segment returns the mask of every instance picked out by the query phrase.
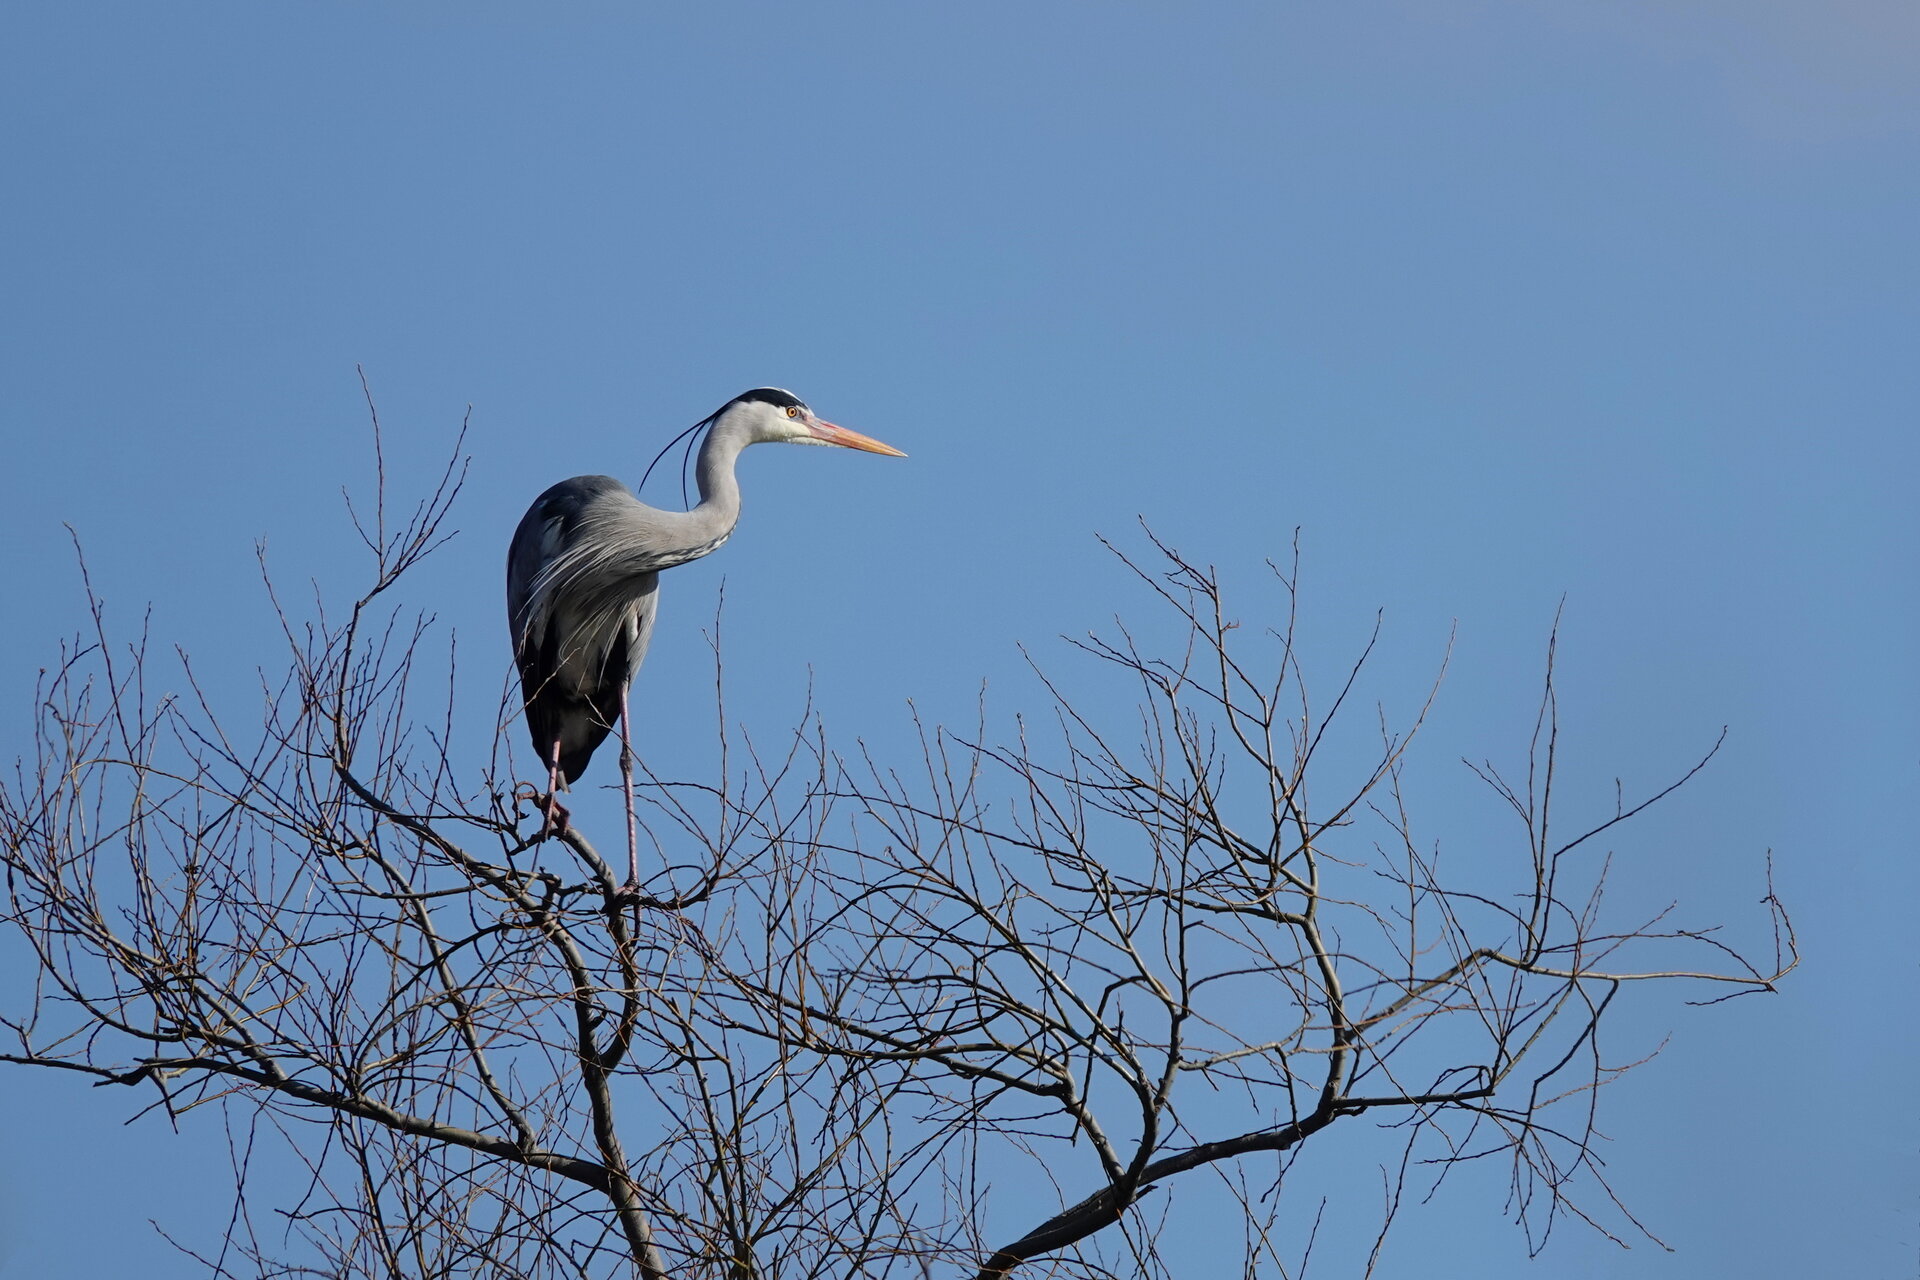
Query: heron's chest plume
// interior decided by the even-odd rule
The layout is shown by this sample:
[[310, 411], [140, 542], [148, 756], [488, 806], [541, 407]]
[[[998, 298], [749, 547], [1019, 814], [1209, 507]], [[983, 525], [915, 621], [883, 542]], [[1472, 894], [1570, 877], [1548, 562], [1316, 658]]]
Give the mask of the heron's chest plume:
[[729, 540], [732, 531], [730, 528], [702, 542], [681, 551], [662, 568], [685, 563], [705, 556], [716, 550]]

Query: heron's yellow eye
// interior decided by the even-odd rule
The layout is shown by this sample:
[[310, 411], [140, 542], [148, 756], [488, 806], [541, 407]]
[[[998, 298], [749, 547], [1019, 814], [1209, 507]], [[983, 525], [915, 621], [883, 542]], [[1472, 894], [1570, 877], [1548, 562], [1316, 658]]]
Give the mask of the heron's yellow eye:
[[790, 418], [794, 418], [798, 416], [798, 411], [797, 407], [786, 407], [786, 415]]

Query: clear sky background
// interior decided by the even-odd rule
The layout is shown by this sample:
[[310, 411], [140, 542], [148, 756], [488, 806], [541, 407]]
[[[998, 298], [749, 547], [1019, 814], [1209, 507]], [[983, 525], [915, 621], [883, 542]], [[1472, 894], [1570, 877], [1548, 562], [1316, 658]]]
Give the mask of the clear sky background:
[[[640, 683], [641, 749], [671, 761], [677, 726], [700, 715], [701, 631], [724, 576], [737, 710], [769, 732], [790, 721], [808, 680], [837, 732], [898, 742], [910, 697], [933, 719], [965, 719], [983, 679], [996, 715], [1037, 703], [1015, 645], [1070, 667], [1055, 637], [1146, 606], [1093, 540], [1097, 531], [1137, 545], [1136, 516], [1238, 583], [1250, 620], [1270, 618], [1257, 566], [1302, 530], [1314, 643], [1340, 654], [1386, 611], [1382, 694], [1398, 712], [1458, 621], [1459, 645], [1419, 766], [1428, 835], [1473, 846], [1492, 819], [1458, 757], [1519, 757], [1548, 628], [1564, 594], [1562, 690], [1571, 769], [1589, 802], [1670, 780], [1730, 725], [1721, 759], [1621, 845], [1621, 893], [1755, 931], [1768, 848], [1808, 959], [1779, 995], [1700, 1011], [1650, 993], [1621, 1022], [1616, 1057], [1669, 1045], [1607, 1098], [1610, 1167], [1622, 1195], [1677, 1252], [1619, 1248], [1572, 1227], [1531, 1263], [1491, 1181], [1464, 1181], [1406, 1216], [1382, 1276], [1906, 1277], [1920, 1271], [1920, 1061], [1916, 1047], [1916, 410], [1920, 408], [1920, 9], [1903, 0], [1580, 2], [801, 4], [83, 4], [14, 6], [0, 29], [0, 547], [9, 603], [0, 638], [0, 755], [24, 750], [35, 672], [83, 621], [66, 521], [123, 624], [152, 602], [154, 631], [233, 683], [278, 655], [252, 558], [261, 537], [283, 579], [346, 587], [357, 568], [338, 495], [369, 472], [357, 363], [368, 370], [403, 483], [425, 472], [471, 404], [473, 468], [454, 543], [413, 582], [414, 598], [460, 635], [469, 725], [482, 732], [508, 667], [499, 585], [506, 539], [541, 487], [581, 471], [637, 478], [661, 442], [744, 387], [772, 382], [913, 455], [905, 462], [817, 450], [758, 450], [745, 461], [746, 518], [724, 552], [667, 579], [661, 632]], [[227, 1159], [217, 1122], [120, 1124], [146, 1101], [12, 1068], [0, 1077], [0, 1270], [27, 1277], [196, 1276], [146, 1222], [204, 1243], [219, 1226]]]

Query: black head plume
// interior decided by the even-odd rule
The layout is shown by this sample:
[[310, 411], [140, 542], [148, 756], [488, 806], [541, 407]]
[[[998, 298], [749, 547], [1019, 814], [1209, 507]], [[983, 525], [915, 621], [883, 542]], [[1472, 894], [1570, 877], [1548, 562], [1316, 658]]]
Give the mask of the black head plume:
[[792, 408], [807, 409], [806, 405], [790, 392], [780, 388], [760, 387], [741, 393], [721, 408], [673, 438], [649, 464], [636, 491], [642, 491], [653, 470], [675, 447], [685, 441], [681, 465], [682, 500], [684, 505], [692, 506], [689, 483], [693, 454], [700, 442], [699, 433], [711, 426], [718, 417], [734, 404], [765, 403], [781, 409]]
[[791, 393], [781, 388], [761, 387], [739, 394], [732, 403], [747, 403], [758, 402], [767, 403], [779, 408], [808, 408], [805, 404]]
[[691, 507], [688, 482], [693, 452], [700, 439], [700, 433], [709, 427], [720, 415], [724, 408], [694, 424], [669, 441], [656, 455], [645, 470], [635, 492], [643, 492], [648, 479], [655, 468], [676, 446], [686, 441], [681, 464], [682, 503]]

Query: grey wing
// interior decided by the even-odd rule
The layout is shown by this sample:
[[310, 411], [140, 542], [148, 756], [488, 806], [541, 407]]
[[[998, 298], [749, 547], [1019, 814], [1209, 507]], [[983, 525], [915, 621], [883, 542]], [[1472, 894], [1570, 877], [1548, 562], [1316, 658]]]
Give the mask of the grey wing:
[[526, 630], [536, 613], [545, 612], [544, 592], [550, 567], [579, 540], [586, 513], [594, 501], [613, 493], [630, 497], [621, 482], [608, 476], [580, 476], [554, 484], [537, 498], [519, 522], [509, 547], [507, 570], [507, 606], [516, 652], [523, 646]]
[[507, 607], [511, 637], [517, 655], [522, 648], [529, 619], [528, 610], [534, 587], [558, 543], [560, 521], [556, 519], [541, 519], [537, 501], [519, 523], [509, 547], [506, 579]]
[[546, 615], [537, 613], [521, 651], [525, 717], [531, 737], [544, 762], [556, 763], [569, 784], [578, 779], [595, 751], [619, 721], [630, 682], [650, 638], [657, 598], [657, 576], [650, 576], [636, 591], [614, 629], [583, 642], [579, 617], [563, 602]]
[[588, 551], [596, 535], [590, 518], [596, 504], [633, 502], [632, 496], [618, 480], [602, 476], [583, 476], [560, 482], [543, 493], [524, 515], [509, 546], [507, 570], [507, 605], [528, 730], [541, 760], [551, 762], [556, 752], [567, 781], [575, 781], [619, 714], [620, 696], [650, 636], [655, 598], [652, 581], [628, 584], [627, 591], [640, 597], [628, 600], [610, 630], [594, 625], [595, 589], [556, 569]]

